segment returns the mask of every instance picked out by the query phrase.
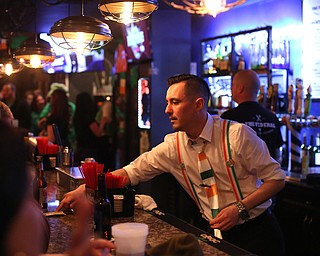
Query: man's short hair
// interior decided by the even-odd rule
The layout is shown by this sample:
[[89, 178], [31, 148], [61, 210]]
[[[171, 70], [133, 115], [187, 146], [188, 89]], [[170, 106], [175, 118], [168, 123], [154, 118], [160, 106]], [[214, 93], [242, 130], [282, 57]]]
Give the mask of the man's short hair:
[[177, 83], [181, 82], [185, 82], [185, 86], [186, 90], [185, 89], [186, 94], [191, 95], [198, 95], [204, 98], [205, 102], [207, 103], [211, 95], [207, 82], [203, 79], [198, 76], [190, 74], [178, 74], [180, 75], [171, 76], [168, 80], [168, 85], [170, 86]]

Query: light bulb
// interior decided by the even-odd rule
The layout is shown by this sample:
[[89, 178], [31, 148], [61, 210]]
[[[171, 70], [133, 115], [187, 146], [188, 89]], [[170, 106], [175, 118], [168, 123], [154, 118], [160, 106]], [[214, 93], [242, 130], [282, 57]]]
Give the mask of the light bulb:
[[31, 67], [36, 68], [42, 67], [41, 66], [41, 61], [39, 55], [31, 55], [30, 58], [30, 63]]
[[7, 63], [6, 65], [5, 63], [5, 72], [9, 77], [13, 72], [13, 68], [11, 63]]
[[128, 24], [131, 23], [131, 18], [133, 7], [133, 2], [124, 2], [124, 9], [122, 14], [121, 15], [121, 19], [124, 24]]
[[82, 54], [84, 52], [85, 46], [85, 37], [83, 32], [77, 32], [76, 35], [76, 43], [75, 41], [76, 47], [76, 51], [77, 53]]
[[226, 5], [224, 0], [211, 1], [213, 0], [203, 0], [201, 5], [207, 9], [208, 11], [209, 9], [209, 14], [213, 16], [214, 17], [216, 17], [217, 13], [219, 13], [221, 11], [221, 7]]

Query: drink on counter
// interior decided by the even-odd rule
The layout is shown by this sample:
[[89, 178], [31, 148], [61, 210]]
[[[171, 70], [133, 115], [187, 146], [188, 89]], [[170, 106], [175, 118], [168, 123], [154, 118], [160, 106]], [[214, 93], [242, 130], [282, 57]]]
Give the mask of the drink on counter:
[[147, 238], [148, 233], [149, 229], [147, 224], [141, 223], [126, 222], [112, 226], [112, 230], [115, 241], [116, 247], [116, 256], [145, 256], [145, 250]]

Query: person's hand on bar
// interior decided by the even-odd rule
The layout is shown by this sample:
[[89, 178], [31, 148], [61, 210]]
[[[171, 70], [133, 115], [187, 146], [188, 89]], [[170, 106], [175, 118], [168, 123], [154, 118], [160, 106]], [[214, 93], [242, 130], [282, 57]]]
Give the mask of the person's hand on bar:
[[73, 237], [70, 251], [68, 255], [71, 256], [102, 256], [111, 255], [110, 252], [111, 249], [115, 249], [115, 245], [112, 242], [105, 239], [91, 239], [88, 235], [91, 231], [88, 224], [89, 219], [92, 217], [94, 209], [92, 202], [86, 198], [79, 201], [76, 206], [76, 222], [73, 231]]
[[85, 184], [82, 184], [76, 189], [65, 194], [62, 200], [56, 210], [57, 211], [59, 211], [63, 209], [67, 210], [72, 209], [76, 209], [78, 204], [86, 197], [85, 188]]
[[73, 249], [68, 255], [71, 256], [99, 256], [112, 255], [109, 253], [111, 249], [115, 249], [115, 245], [110, 241], [103, 239], [96, 239], [94, 240], [89, 240], [85, 243], [84, 243], [80, 246]]
[[[78, 204], [85, 198], [86, 198], [86, 193], [85, 184], [81, 184], [78, 188], [65, 194], [62, 200], [56, 210], [57, 211], [59, 211], [63, 209], [67, 210], [71, 209], [75, 209], [76, 210]], [[113, 175], [124, 177], [124, 181], [123, 186], [130, 185], [131, 183], [129, 178], [125, 170], [123, 169], [119, 169], [112, 172]]]

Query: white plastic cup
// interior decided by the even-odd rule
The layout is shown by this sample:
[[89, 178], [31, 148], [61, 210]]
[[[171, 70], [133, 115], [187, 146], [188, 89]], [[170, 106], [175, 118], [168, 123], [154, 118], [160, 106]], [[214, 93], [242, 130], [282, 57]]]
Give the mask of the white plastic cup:
[[117, 224], [112, 226], [112, 234], [115, 240], [116, 248], [116, 256], [145, 256], [145, 250], [148, 232], [148, 225], [141, 223], [134, 223], [128, 222], [126, 223]]

